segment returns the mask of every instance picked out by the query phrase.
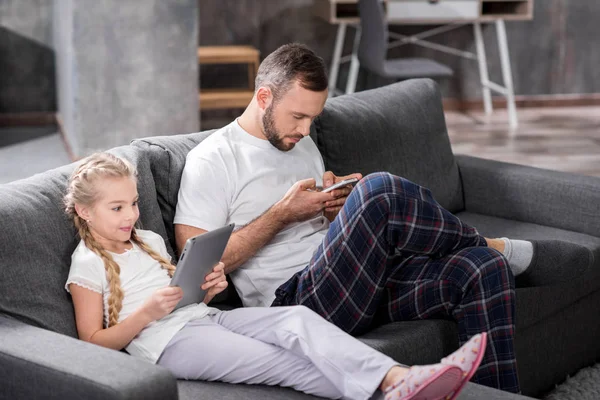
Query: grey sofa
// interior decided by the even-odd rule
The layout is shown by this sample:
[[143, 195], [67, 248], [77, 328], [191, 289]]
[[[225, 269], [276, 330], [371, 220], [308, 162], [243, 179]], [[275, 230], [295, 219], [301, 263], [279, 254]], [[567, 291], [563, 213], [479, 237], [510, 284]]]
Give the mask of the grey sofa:
[[[308, 399], [312, 397], [284, 388], [216, 383], [176, 381], [167, 370], [127, 355], [77, 340], [72, 302], [63, 287], [67, 277], [71, 254], [77, 243], [76, 232], [64, 214], [61, 201], [69, 174], [75, 168], [73, 164], [0, 187], [0, 398], [173, 399]], [[381, 88], [329, 100], [322, 115], [315, 122], [311, 134], [323, 155], [327, 168], [338, 174], [387, 170], [429, 187], [444, 206], [479, 228], [484, 235], [523, 238], [558, 238], [588, 245], [600, 261], [600, 180], [596, 179], [453, 155], [450, 147], [439, 92], [431, 80], [412, 80]], [[538, 397], [577, 370], [598, 360], [600, 354], [599, 269], [597, 263], [588, 275], [572, 283], [546, 288], [518, 287], [516, 347], [523, 393]], [[142, 227], [163, 235], [171, 254], [174, 245], [172, 224], [180, 177], [187, 153], [213, 131], [142, 139], [110, 151], [131, 160], [138, 168], [141, 218]], [[456, 325], [452, 321], [430, 320], [393, 323], [376, 328], [359, 339], [405, 364], [418, 364], [434, 362], [458, 347]], [[523, 397], [469, 383], [460, 399], [519, 399]], [[235, 291], [220, 297], [219, 307], [228, 308], [235, 306]]]

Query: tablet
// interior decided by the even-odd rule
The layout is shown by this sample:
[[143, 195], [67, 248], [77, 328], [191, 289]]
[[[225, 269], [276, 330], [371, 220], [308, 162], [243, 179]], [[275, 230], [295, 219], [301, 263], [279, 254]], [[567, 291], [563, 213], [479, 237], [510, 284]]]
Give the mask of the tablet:
[[234, 224], [230, 224], [226, 226], [188, 239], [181, 254], [176, 270], [169, 286], [180, 286], [183, 290], [183, 297], [173, 310], [195, 303], [199, 303], [203, 301], [207, 291], [201, 289], [201, 285], [205, 283], [205, 278], [219, 262], [222, 257], [230, 236], [234, 228]]

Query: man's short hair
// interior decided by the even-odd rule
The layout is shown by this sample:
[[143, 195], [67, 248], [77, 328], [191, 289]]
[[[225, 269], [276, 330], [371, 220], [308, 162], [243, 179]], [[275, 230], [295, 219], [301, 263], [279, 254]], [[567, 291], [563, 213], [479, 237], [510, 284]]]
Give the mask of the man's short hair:
[[328, 82], [325, 63], [322, 58], [318, 56], [305, 45], [296, 43], [283, 45], [266, 57], [260, 65], [255, 81], [255, 87], [257, 91], [260, 86], [266, 86], [270, 88], [276, 101], [289, 90], [295, 81], [298, 81], [301, 86], [306, 89], [317, 92], [324, 91], [328, 86]]

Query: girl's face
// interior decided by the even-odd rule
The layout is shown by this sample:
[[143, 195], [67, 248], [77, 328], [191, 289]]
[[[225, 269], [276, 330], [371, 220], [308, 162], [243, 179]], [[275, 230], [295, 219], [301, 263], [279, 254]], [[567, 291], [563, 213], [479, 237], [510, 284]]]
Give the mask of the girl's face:
[[126, 177], [120, 178], [109, 178], [101, 180], [96, 184], [95, 189], [98, 195], [98, 199], [93, 206], [87, 209], [82, 209], [80, 215], [91, 222], [88, 223], [93, 236], [102, 246], [108, 250], [115, 250], [119, 251], [123, 249], [123, 244], [130, 240], [132, 229], [139, 217], [137, 185], [133, 179]]

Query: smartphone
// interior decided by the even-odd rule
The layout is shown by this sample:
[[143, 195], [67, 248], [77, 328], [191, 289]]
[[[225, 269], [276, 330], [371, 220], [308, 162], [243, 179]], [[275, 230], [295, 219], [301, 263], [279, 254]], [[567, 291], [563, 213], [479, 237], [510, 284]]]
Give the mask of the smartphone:
[[329, 187], [322, 190], [323, 194], [339, 188], [349, 185], [354, 185], [358, 182], [358, 178], [350, 178], [337, 183]]

